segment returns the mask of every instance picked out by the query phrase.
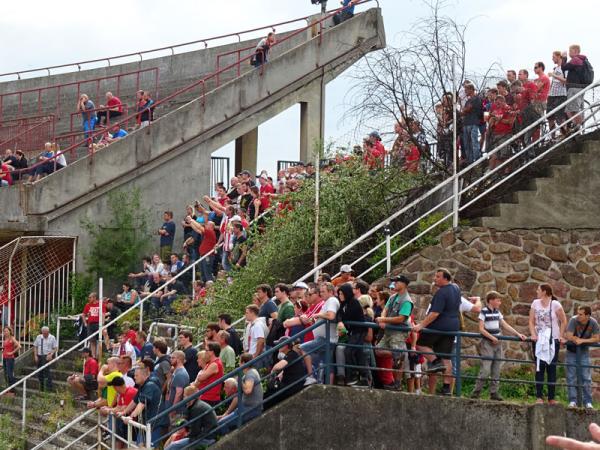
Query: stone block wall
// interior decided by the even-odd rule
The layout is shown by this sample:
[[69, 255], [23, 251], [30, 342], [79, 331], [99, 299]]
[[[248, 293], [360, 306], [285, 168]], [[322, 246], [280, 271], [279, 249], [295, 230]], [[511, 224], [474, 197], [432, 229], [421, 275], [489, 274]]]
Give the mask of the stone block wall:
[[[439, 244], [425, 248], [407, 259], [393, 270], [393, 274], [405, 274], [411, 281], [409, 288], [416, 306], [416, 318], [422, 318], [431, 299], [432, 282], [436, 268], [443, 267], [449, 269], [465, 295], [481, 296], [483, 300], [488, 291], [495, 290], [504, 295], [501, 310], [507, 322], [528, 336], [528, 316], [532, 300], [536, 298], [536, 288], [541, 283], [547, 283], [551, 285], [568, 318], [574, 316], [579, 305], [590, 305], [595, 318], [600, 320], [600, 231], [586, 230], [561, 231], [552, 229], [499, 231], [482, 227], [470, 227], [443, 233], [439, 239]], [[514, 342], [507, 347], [506, 358], [529, 359], [529, 344]], [[477, 331], [477, 322], [474, 316], [464, 320], [469, 331]], [[475, 352], [475, 341], [466, 339], [464, 343], [467, 352]], [[590, 351], [595, 364], [600, 364], [600, 348]]]

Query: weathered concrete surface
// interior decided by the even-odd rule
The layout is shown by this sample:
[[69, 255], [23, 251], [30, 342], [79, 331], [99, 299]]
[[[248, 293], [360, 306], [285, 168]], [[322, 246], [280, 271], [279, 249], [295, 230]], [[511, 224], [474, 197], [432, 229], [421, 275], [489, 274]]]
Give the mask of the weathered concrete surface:
[[210, 154], [225, 144], [247, 133], [291, 106], [303, 101], [321, 85], [321, 80], [330, 81], [366, 53], [385, 45], [382, 16], [379, 9], [372, 9], [324, 33], [321, 41], [316, 37], [271, 60], [264, 70], [253, 70], [207, 94], [204, 102], [199, 99], [186, 104], [156, 121], [150, 126], [136, 132], [89, 157], [79, 160], [61, 171], [34, 184], [5, 189], [0, 192], [0, 228], [11, 229], [18, 227], [30, 230], [35, 226], [44, 226], [34, 231], [80, 236], [80, 248], [87, 248], [87, 238], [80, 230], [81, 217], [101, 218], [107, 214], [105, 194], [112, 190], [139, 187], [142, 191], [144, 204], [150, 206], [153, 212], [153, 224], [158, 228], [163, 210], [181, 208], [195, 198], [209, 192]]
[[430, 450], [472, 450], [476, 449], [495, 450], [545, 450], [544, 437], [549, 434], [567, 435], [579, 439], [588, 439], [587, 424], [600, 419], [600, 413], [568, 410], [561, 406], [523, 405], [432, 396], [421, 396], [377, 390], [370, 390], [324, 386], [311, 386], [292, 398], [266, 412], [262, 417], [251, 422], [240, 430], [220, 440], [213, 448], [220, 450], [262, 450], [267, 449], [294, 450], [298, 449], [317, 450], [374, 450], [378, 449], [403, 450], [425, 449]]
[[526, 228], [545, 228], [549, 227], [566, 229], [587, 228], [598, 228], [600, 224], [598, 218], [600, 214], [600, 196], [596, 194], [600, 191], [600, 141], [587, 141], [582, 143], [582, 152], [569, 154], [570, 164], [552, 166], [551, 177], [535, 179], [536, 189], [531, 191], [521, 191], [517, 193], [518, 203], [513, 204], [505, 203], [499, 205], [499, 215], [495, 217], [485, 217], [480, 221], [484, 226], [499, 229]]

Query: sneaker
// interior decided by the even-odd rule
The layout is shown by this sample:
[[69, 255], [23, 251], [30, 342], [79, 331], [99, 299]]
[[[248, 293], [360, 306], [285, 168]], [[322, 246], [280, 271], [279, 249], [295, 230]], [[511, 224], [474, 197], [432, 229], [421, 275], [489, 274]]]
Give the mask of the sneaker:
[[444, 385], [441, 390], [440, 393], [442, 396], [451, 396], [451, 392], [450, 387], [449, 385]]
[[587, 409], [593, 410], [594, 408], [592, 403], [586, 403], [585, 406], [586, 410]]
[[471, 399], [479, 399], [480, 397], [480, 393], [481, 395], [480, 391], [473, 391], [470, 396]]
[[501, 401], [505, 400], [497, 393], [493, 393], [491, 394], [490, 395], [490, 400]]
[[431, 373], [442, 372], [446, 370], [446, 366], [444, 364], [443, 360], [439, 359], [437, 359], [427, 365], [426, 371], [427, 373]]
[[368, 380], [364, 379], [360, 379], [352, 386], [357, 387], [370, 387], [370, 384]]
[[352, 386], [356, 385], [359, 381], [359, 378], [355, 378], [346, 382], [347, 387], [348, 386]]
[[397, 387], [396, 383], [392, 383], [390, 384], [384, 384], [383, 387], [384, 390], [396, 390], [398, 389], [398, 385]]
[[577, 407], [576, 402], [571, 402], [568, 404], [568, 408], [575, 408]]
[[319, 382], [312, 376], [308, 376], [305, 381], [304, 386], [308, 386], [313, 384], [317, 384]]
[[421, 389], [417, 389], [415, 392], [416, 395], [421, 395], [422, 393]]
[[544, 399], [542, 398], [537, 398], [536, 402], [534, 403], [539, 404], [544, 404]]

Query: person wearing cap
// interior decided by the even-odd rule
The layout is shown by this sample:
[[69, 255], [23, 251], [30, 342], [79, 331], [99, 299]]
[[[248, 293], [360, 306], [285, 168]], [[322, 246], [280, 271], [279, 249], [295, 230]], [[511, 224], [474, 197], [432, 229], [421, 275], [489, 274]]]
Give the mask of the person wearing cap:
[[67, 379], [68, 384], [80, 397], [80, 399], [89, 399], [98, 388], [97, 379], [96, 380], [99, 370], [98, 363], [91, 355], [91, 350], [88, 348], [83, 348], [82, 353], [84, 359], [83, 368], [83, 374], [75, 373], [71, 374]]
[[251, 187], [255, 185], [255, 181], [253, 179], [251, 172], [247, 170], [242, 170], [238, 176], [240, 183], [244, 183], [244, 182], [248, 183], [249, 187]]
[[[402, 367], [408, 367], [408, 356], [406, 344], [407, 331], [389, 329], [388, 324], [395, 327], [410, 326], [410, 318], [414, 305], [407, 289], [409, 284], [408, 278], [402, 275], [390, 279], [393, 284], [394, 294], [388, 300], [380, 317], [376, 318], [375, 321], [384, 332], [383, 336], [377, 346], [377, 356], [380, 358], [393, 358], [395, 371], [393, 383], [384, 383], [384, 388], [397, 388], [401, 382], [402, 378]], [[386, 378], [385, 375], [380, 378]]]
[[290, 293], [290, 299], [295, 305], [295, 302], [301, 300], [305, 300], [306, 294], [309, 288], [307, 284], [301, 281], [299, 281], [293, 285], [293, 289]]
[[[133, 402], [138, 390], [132, 386], [128, 386], [123, 377], [116, 377], [111, 381], [106, 384], [117, 392], [117, 398], [116, 405], [113, 407], [103, 406], [100, 410], [101, 414], [106, 415], [112, 413], [118, 416], [125, 411], [128, 406]], [[127, 428], [122, 421], [118, 420], [115, 423], [116, 434], [123, 439], [127, 439]], [[117, 448], [123, 448], [123, 443], [117, 440]]]
[[283, 337], [274, 342], [275, 346], [285, 342], [285, 344], [279, 350], [277, 357], [278, 361], [273, 367], [271, 371], [271, 376], [277, 378], [279, 381], [275, 388], [267, 389], [266, 395], [267, 399], [264, 409], [267, 409], [299, 392], [303, 389], [304, 385], [303, 381], [308, 375], [303, 359], [295, 347], [299, 343], [287, 337]]
[[384, 167], [386, 151], [381, 141], [381, 137], [377, 131], [372, 131], [367, 139], [368, 144], [364, 152], [363, 159], [365, 163], [371, 169], [380, 168]]
[[352, 282], [355, 278], [352, 276], [353, 270], [349, 264], [343, 264], [340, 269], [340, 275], [336, 277], [332, 280], [332, 284], [336, 287], [341, 285], [345, 283]]

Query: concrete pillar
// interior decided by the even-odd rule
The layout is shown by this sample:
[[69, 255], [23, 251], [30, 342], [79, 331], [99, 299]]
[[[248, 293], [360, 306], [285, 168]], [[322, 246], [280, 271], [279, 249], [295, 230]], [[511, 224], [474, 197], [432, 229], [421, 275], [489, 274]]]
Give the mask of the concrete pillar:
[[258, 135], [258, 128], [255, 128], [242, 136], [237, 138], [235, 142], [235, 176], [243, 170], [248, 170], [254, 175], [256, 175], [257, 167]]
[[315, 83], [314, 88], [309, 90], [303, 97], [303, 101], [301, 101], [300, 146], [300, 160], [306, 162], [315, 162], [316, 152], [323, 148], [324, 134], [325, 102], [325, 85], [324, 81]]

